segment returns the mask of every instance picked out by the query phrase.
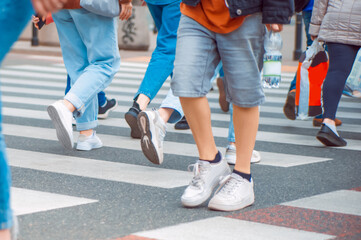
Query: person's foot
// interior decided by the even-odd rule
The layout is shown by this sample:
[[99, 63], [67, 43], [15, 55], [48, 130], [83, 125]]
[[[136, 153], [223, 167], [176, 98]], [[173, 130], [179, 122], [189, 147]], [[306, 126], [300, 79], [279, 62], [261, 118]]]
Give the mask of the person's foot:
[[164, 122], [161, 118], [158, 111], [154, 110], [155, 111], [143, 111], [139, 113], [138, 118], [138, 125], [140, 130], [141, 136], [141, 147], [144, 154], [148, 160], [155, 164], [161, 164], [163, 161], [163, 146], [164, 138], [166, 134], [166, 126]]
[[[317, 127], [321, 126], [323, 122], [323, 118], [313, 118], [313, 126]], [[338, 126], [342, 125], [342, 121], [336, 118], [335, 119], [335, 125]]]
[[316, 138], [322, 143], [327, 146], [336, 146], [340, 147], [348, 145], [347, 144], [347, 143], [343, 138], [339, 136], [328, 127], [327, 125], [323, 124], [319, 132], [317, 133]]
[[255, 199], [254, 194], [253, 184], [253, 180], [251, 178], [251, 182], [234, 173], [222, 180], [222, 182], [215, 194], [210, 201], [208, 205], [210, 209], [222, 211], [233, 211], [242, 209], [253, 204]]
[[185, 130], [190, 129], [189, 125], [184, 115], [183, 118], [174, 125], [174, 128], [178, 130]]
[[194, 164], [189, 166], [193, 166], [193, 178], [189, 185], [185, 190], [181, 198], [182, 204], [187, 207], [195, 207], [200, 205], [207, 201], [211, 195], [215, 187], [219, 184], [220, 178], [229, 175], [231, 171], [226, 161], [223, 158], [220, 162], [212, 164], [207, 161], [203, 161], [199, 160]]
[[94, 130], [93, 133], [91, 136], [87, 136], [82, 134], [79, 135], [76, 149], [82, 151], [88, 151], [94, 149], [101, 148], [103, 145], [101, 141], [96, 134], [96, 133]]
[[138, 126], [137, 121], [138, 116], [141, 111], [139, 105], [139, 104], [134, 101], [133, 104], [133, 105], [125, 114], [125, 119], [131, 129], [131, 137], [134, 138], [138, 138], [138, 140], [141, 136], [141, 134]]
[[229, 102], [227, 102], [226, 97], [225, 89], [224, 88], [224, 84], [222, 78], [217, 78], [217, 84], [219, 92], [219, 104], [222, 111], [227, 112], [229, 111]]
[[73, 141], [73, 132], [72, 123], [73, 115], [71, 111], [65, 106], [62, 100], [59, 100], [49, 106], [48, 106], [47, 110], [50, 117], [56, 130], [57, 136], [58, 139], [63, 146], [68, 149], [73, 149], [74, 142]]
[[104, 106], [99, 106], [98, 111], [98, 119], [106, 119], [108, 116], [110, 111], [114, 110], [117, 106], [117, 100], [115, 99], [106, 99], [106, 102]]
[[[225, 158], [228, 164], [230, 164], [235, 165], [236, 161], [236, 146], [234, 145], [228, 145], [226, 149], [225, 156]], [[251, 159], [251, 163], [256, 163], [260, 162], [261, 158], [259, 151], [253, 150]]]
[[295, 120], [296, 118], [295, 101], [296, 90], [294, 89], [289, 92], [288, 93], [285, 104], [283, 108], [284, 115], [289, 119], [291, 120]]

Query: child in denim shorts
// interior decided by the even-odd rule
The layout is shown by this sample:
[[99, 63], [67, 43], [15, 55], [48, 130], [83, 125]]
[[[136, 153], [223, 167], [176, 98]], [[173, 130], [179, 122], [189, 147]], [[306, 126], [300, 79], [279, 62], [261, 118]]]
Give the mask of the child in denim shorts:
[[[208, 205], [210, 209], [225, 211], [232, 211], [241, 209], [254, 203], [253, 181], [251, 177], [250, 166], [250, 161], [255, 143], [259, 119], [259, 105], [266, 101], [261, 85], [260, 71], [262, 67], [262, 60], [264, 51], [263, 44], [266, 23], [272, 31], [282, 31], [282, 24], [289, 24], [293, 11], [293, 0], [259, 0], [253, 1], [231, 0], [183, 0], [181, 7], [182, 14], [179, 26], [174, 72], [171, 87], [175, 96], [179, 96], [183, 110], [190, 126], [199, 152], [199, 159], [193, 166], [194, 177], [189, 185], [185, 190], [181, 198], [182, 204], [188, 207], [195, 207], [201, 205], [210, 198], [214, 188], [220, 184], [220, 188], [211, 199]], [[211, 124], [210, 111], [206, 95], [211, 87], [209, 80], [212, 76], [216, 67], [221, 59], [225, 76], [225, 88], [227, 101], [233, 104], [233, 119], [236, 141], [236, 163], [232, 173], [230, 168], [217, 149], [212, 132]]]

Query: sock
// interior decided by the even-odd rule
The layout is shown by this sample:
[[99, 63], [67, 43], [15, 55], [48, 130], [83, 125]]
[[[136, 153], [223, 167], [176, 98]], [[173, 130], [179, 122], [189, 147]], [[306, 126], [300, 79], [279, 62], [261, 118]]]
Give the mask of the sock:
[[236, 170], [234, 169], [233, 168], [233, 173], [234, 173], [242, 177], [243, 178], [249, 180], [247, 181], [251, 181], [251, 174], [247, 174]]
[[[221, 152], [220, 154], [219, 150], [214, 159], [215, 160], [209, 161], [208, 162], [212, 164], [213, 164], [217, 163], [221, 161], [222, 157]], [[208, 160], [204, 160], [200, 159], [202, 161], [206, 161]]]
[[336, 127], [337, 126], [333, 125], [327, 123], [323, 123], [328, 127], [338, 136], [339, 136], [338, 132], [337, 132]]

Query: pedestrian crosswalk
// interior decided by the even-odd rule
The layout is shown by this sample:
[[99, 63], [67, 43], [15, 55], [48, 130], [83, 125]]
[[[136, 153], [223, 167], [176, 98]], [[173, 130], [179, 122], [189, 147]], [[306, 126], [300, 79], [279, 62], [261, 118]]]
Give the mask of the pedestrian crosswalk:
[[[164, 145], [165, 163], [159, 167], [150, 164], [142, 154], [139, 140], [129, 138], [130, 131], [124, 119], [124, 114], [132, 104], [133, 95], [137, 90], [147, 67], [146, 63], [123, 62], [111, 85], [105, 91], [108, 96], [118, 99], [119, 107], [105, 120], [100, 120], [97, 134], [102, 140], [104, 148], [88, 153], [64, 150], [58, 142], [46, 110], [47, 106], [63, 96], [66, 82], [66, 70], [62, 63], [39, 65], [30, 63], [4, 66], [0, 71], [3, 108], [3, 132], [9, 143], [7, 148], [11, 166], [18, 172], [29, 170], [37, 173], [60, 174], [65, 178], [69, 176], [141, 187], [147, 192], [151, 189], [175, 191], [178, 195], [189, 182], [192, 176], [187, 170], [187, 165], [197, 158], [198, 153], [189, 130], [182, 131], [176, 130], [169, 124]], [[291, 171], [298, 166], [304, 172], [306, 168], [334, 162], [338, 163], [343, 158], [361, 160], [361, 101], [355, 99], [343, 98], [340, 104], [338, 115], [344, 123], [337, 129], [346, 138], [348, 145], [342, 148], [325, 148], [316, 139], [317, 128], [312, 127], [312, 121], [289, 121], [283, 115], [282, 108], [290, 82], [293, 78], [293, 73], [284, 73], [280, 89], [266, 90], [267, 103], [261, 107], [260, 127], [257, 137], [256, 150], [260, 151], [262, 159], [260, 163], [251, 167], [265, 174], [272, 169], [283, 171]], [[337, 235], [318, 232], [312, 232], [265, 223], [215, 215], [211, 217], [203, 217], [191, 222], [181, 221], [178, 225], [170, 222], [162, 227], [157, 226], [152, 229], [131, 230], [122, 234], [147, 239], [239, 239], [233, 236], [242, 235], [247, 239], [329, 239]], [[15, 179], [15, 186], [12, 190], [13, 206], [17, 215], [29, 215], [41, 212], [45, 213], [55, 209], [63, 209], [92, 204], [98, 205], [102, 203], [101, 197], [70, 195], [56, 189], [52, 192], [33, 190]], [[302, 198], [286, 202], [278, 202], [279, 206], [312, 209], [361, 216], [360, 204], [353, 204], [361, 201], [360, 191], [341, 190], [318, 196]], [[218, 148], [224, 153], [227, 142], [229, 115], [224, 113], [219, 109], [217, 88], [208, 95], [212, 114], [213, 132]], [[169, 79], [149, 107], [157, 107], [166, 95], [170, 87]], [[58, 60], [58, 57], [47, 56], [29, 56], [33, 60], [41, 59]], [[260, 233], [257, 235], [245, 235], [245, 229]], [[41, 143], [38, 151], [30, 148], [36, 143]], [[226, 234], [219, 238], [219, 232]], [[209, 225], [216, 227], [206, 230]], [[349, 200], [346, 204], [343, 199]]]

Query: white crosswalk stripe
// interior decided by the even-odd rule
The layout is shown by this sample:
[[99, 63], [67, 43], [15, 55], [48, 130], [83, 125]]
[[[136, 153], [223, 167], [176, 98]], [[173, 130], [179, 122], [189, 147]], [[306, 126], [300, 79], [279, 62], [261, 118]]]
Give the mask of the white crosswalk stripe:
[[[128, 163], [98, 159], [88, 159], [84, 157], [67, 156], [53, 153], [43, 153], [17, 148], [8, 149], [10, 165], [19, 169], [29, 169], [52, 173], [57, 173], [74, 176], [160, 188], [175, 188], [187, 185], [192, 175], [186, 171], [144, 166]], [[0, 71], [2, 87], [3, 116], [19, 119], [44, 120], [50, 120], [45, 108], [54, 101], [55, 97], [60, 99], [64, 93], [66, 78], [66, 71], [62, 63], [50, 66], [20, 65], [4, 67]], [[272, 117], [260, 117], [260, 126], [266, 126], [284, 128], [281, 132], [260, 130], [256, 141], [287, 146], [322, 147], [315, 137], [301, 131], [315, 129], [310, 121], [291, 121], [284, 118], [282, 108], [290, 81], [293, 79], [293, 73], [283, 74], [283, 81], [280, 89], [265, 90], [268, 103], [275, 103], [276, 106], [265, 105], [261, 107], [261, 113], [273, 114]], [[243, 229], [252, 229], [260, 235], [250, 237], [254, 239], [262, 239], [269, 236], [269, 232], [278, 231], [277, 240], [284, 236], [288, 239], [329, 239], [331, 235], [312, 233], [258, 223], [253, 223], [227, 218], [216, 217], [187, 224], [138, 233], [137, 235], [152, 238], [167, 239], [176, 233], [194, 234], [194, 228], [203, 228], [210, 224], [217, 226], [198, 239], [217, 239], [213, 233], [221, 229], [229, 229], [230, 234], [221, 239], [231, 239], [238, 234], [244, 235]], [[100, 125], [119, 129], [123, 131], [129, 130], [123, 116], [132, 103], [132, 98], [138, 87], [148, 64], [125, 62], [121, 66], [112, 83], [105, 91], [123, 103], [113, 112], [122, 116], [99, 121]], [[39, 212], [97, 202], [99, 200], [37, 191], [19, 188], [13, 188], [13, 203], [15, 210], [19, 215]], [[319, 163], [333, 160], [333, 158], [325, 157], [275, 152], [269, 151], [260, 151], [262, 159], [258, 165], [285, 168]], [[19, 124], [6, 121], [3, 125], [3, 133], [10, 137], [29, 138], [33, 140], [57, 141], [54, 129], [43, 127]], [[141, 152], [139, 141], [126, 136], [101, 132], [97, 133], [103, 142], [104, 146], [118, 150], [132, 150]], [[182, 158], [197, 157], [198, 153], [196, 146], [191, 142], [179, 142], [165, 137], [164, 154], [179, 156], [181, 162]], [[341, 101], [338, 115], [352, 122], [361, 119], [361, 108], [359, 102]], [[228, 133], [229, 114], [219, 113], [212, 113], [211, 120], [222, 123], [224, 127], [213, 127], [213, 136], [226, 140]], [[355, 152], [355, 157], [361, 149], [361, 140], [347, 139], [348, 145], [342, 148], [343, 151]], [[337, 129], [342, 132], [361, 133], [361, 129], [358, 124], [352, 123], [345, 123]], [[170, 85], [168, 80], [151, 104], [160, 104], [167, 93]], [[209, 92], [208, 98], [212, 109], [218, 109], [218, 92]], [[176, 134], [191, 135], [191, 130], [181, 131], [174, 130], [173, 126], [168, 126], [168, 133]], [[284, 203], [290, 206], [304, 206], [304, 201], [299, 202]], [[286, 133], [289, 128], [300, 130], [298, 134]], [[180, 239], [193, 239], [179, 234]], [[49, 60], [59, 60], [59, 58], [48, 56]], [[221, 151], [225, 152], [225, 146], [218, 146]], [[25, 195], [28, 201], [21, 201]], [[313, 202], [306, 206], [311, 208]], [[37, 55], [32, 59], [40, 59]], [[359, 195], [355, 195], [355, 199], [359, 199]], [[323, 201], [324, 197], [316, 200]], [[45, 199], [42, 203], [39, 199]]]

